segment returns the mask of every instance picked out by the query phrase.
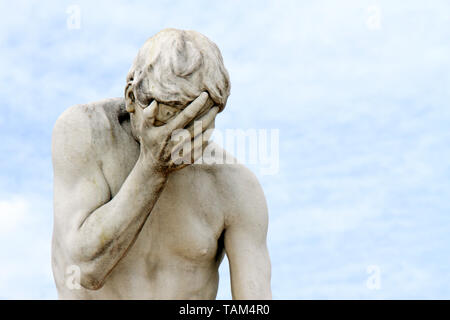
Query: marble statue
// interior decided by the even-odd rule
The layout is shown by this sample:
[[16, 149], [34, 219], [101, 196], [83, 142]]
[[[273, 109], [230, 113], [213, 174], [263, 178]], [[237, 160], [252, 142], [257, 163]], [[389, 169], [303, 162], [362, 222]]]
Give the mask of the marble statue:
[[[264, 194], [255, 176], [242, 164], [198, 163], [198, 145], [201, 150], [214, 143], [193, 132], [194, 123], [200, 123], [200, 130], [204, 133], [213, 128], [216, 115], [224, 109], [230, 92], [230, 82], [218, 46], [198, 32], [173, 29], [165, 29], [149, 39], [139, 51], [127, 76], [124, 98], [114, 98], [72, 106], [59, 117], [53, 130], [52, 143], [52, 157], [54, 173], [54, 226], [52, 246], [52, 265], [59, 299], [215, 299], [218, 286], [218, 268], [225, 254], [229, 260], [232, 295], [233, 299], [271, 299], [270, 277], [271, 269], [266, 242], [268, 215]], [[193, 146], [183, 158], [191, 161], [174, 161], [173, 154], [187, 143]], [[180, 142], [172, 139], [174, 132], [185, 128], [190, 135]]]

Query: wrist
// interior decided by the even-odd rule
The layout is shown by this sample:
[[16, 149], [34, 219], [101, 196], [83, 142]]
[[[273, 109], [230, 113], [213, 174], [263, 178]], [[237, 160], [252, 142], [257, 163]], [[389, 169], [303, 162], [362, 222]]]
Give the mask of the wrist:
[[168, 171], [165, 167], [164, 164], [156, 160], [153, 155], [149, 152], [144, 152], [141, 148], [141, 152], [137, 162], [137, 164], [141, 169], [145, 176], [150, 177], [160, 178], [164, 180], [166, 179], [168, 175]]

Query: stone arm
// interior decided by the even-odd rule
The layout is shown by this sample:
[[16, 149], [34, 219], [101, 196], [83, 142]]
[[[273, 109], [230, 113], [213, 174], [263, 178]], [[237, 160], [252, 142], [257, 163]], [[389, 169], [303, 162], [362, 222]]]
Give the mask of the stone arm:
[[69, 265], [77, 265], [81, 271], [81, 284], [84, 288], [93, 290], [98, 289], [102, 286], [107, 276], [133, 243], [157, 200], [166, 180], [166, 175], [150, 167], [143, 157], [139, 157], [134, 167], [117, 194], [111, 199], [110, 190], [90, 142], [89, 130], [86, 126], [87, 121], [78, 121], [72, 117], [71, 121], [59, 120], [55, 126], [53, 134], [54, 198], [54, 211], [55, 235]]
[[226, 219], [226, 227], [224, 235], [224, 240], [225, 250], [229, 261], [232, 295], [233, 299], [257, 299], [271, 299], [271, 267], [269, 255], [266, 243], [266, 239], [268, 226], [268, 215], [265, 198], [262, 190], [257, 180], [251, 173], [240, 174], [241, 180], [243, 176], [247, 177], [242, 185], [235, 187], [238, 194], [232, 212]]
[[[134, 116], [138, 124], [138, 131], [140, 138], [140, 155], [132, 170], [117, 193], [113, 198], [101, 168], [102, 164], [96, 151], [92, 127], [94, 125], [85, 113], [69, 109], [57, 122], [53, 131], [52, 154], [54, 173], [54, 231], [55, 243], [60, 247], [58, 251], [65, 255], [63, 261], [69, 265], [77, 265], [81, 271], [80, 283], [84, 288], [94, 290], [101, 288], [109, 274], [135, 241], [165, 185], [169, 173], [174, 167], [169, 155], [176, 147], [172, 141], [168, 143], [171, 132], [188, 124], [202, 108], [207, 98], [207, 94], [203, 94], [164, 127], [152, 127], [157, 109], [156, 102], [145, 109], [136, 109]], [[213, 108], [203, 118], [204, 129], [212, 122], [217, 112], [217, 108]]]

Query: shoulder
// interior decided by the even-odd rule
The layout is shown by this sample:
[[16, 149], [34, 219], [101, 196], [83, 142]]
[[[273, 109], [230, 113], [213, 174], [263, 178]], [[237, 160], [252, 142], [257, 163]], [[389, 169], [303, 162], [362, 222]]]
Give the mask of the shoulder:
[[223, 191], [232, 195], [239, 198], [247, 197], [255, 195], [260, 196], [262, 192], [261, 186], [257, 178], [253, 172], [248, 168], [244, 165], [238, 163], [234, 164], [218, 164], [214, 166], [215, 175], [217, 179], [216, 181], [219, 187], [221, 187]]
[[72, 106], [63, 112], [56, 121], [52, 133], [52, 156], [54, 164], [60, 161], [72, 163], [75, 160], [87, 160], [86, 154], [91, 153], [94, 146], [93, 139], [97, 136], [102, 136], [102, 131], [109, 130], [114, 123], [114, 119], [124, 108], [123, 98], [112, 98], [84, 104], [80, 104]]
[[266, 200], [262, 187], [254, 173], [244, 165], [236, 161], [231, 164], [219, 164], [203, 165], [205, 169], [209, 171], [214, 183], [214, 189], [225, 209], [225, 222], [229, 225], [239, 222], [257, 222], [263, 224], [267, 223], [268, 216]]
[[61, 114], [56, 121], [53, 131], [53, 136], [70, 133], [71, 131], [67, 132], [67, 129], [69, 129], [89, 131], [89, 129], [108, 127], [113, 117], [118, 115], [124, 111], [124, 98], [112, 98], [84, 104], [78, 104], [70, 107]]
[[228, 194], [239, 200], [244, 197], [262, 197], [264, 200], [264, 195], [260, 184], [255, 174], [248, 168], [231, 155], [225, 150], [213, 142], [212, 141], [212, 146], [215, 151], [213, 157], [209, 156], [205, 159], [205, 154], [203, 160], [207, 163], [213, 163], [210, 165], [205, 166], [205, 168], [213, 173], [216, 185], [224, 194]]
[[241, 230], [246, 234], [258, 237], [263, 241], [267, 232], [268, 224], [268, 208], [263, 190], [257, 178], [251, 170], [241, 164], [226, 164], [224, 165], [217, 165], [217, 186], [220, 190], [222, 201], [224, 208], [224, 227], [228, 230]]

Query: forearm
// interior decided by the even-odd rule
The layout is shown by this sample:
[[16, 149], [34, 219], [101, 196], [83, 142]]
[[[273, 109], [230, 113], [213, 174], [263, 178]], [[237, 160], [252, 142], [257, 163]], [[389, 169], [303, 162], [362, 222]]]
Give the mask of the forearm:
[[167, 175], [148, 165], [145, 160], [140, 157], [119, 191], [111, 200], [91, 213], [81, 224], [76, 232], [73, 251], [74, 262], [79, 264], [82, 271], [82, 285], [93, 287], [101, 286], [102, 281], [124, 255], [138, 235], [165, 185]]

